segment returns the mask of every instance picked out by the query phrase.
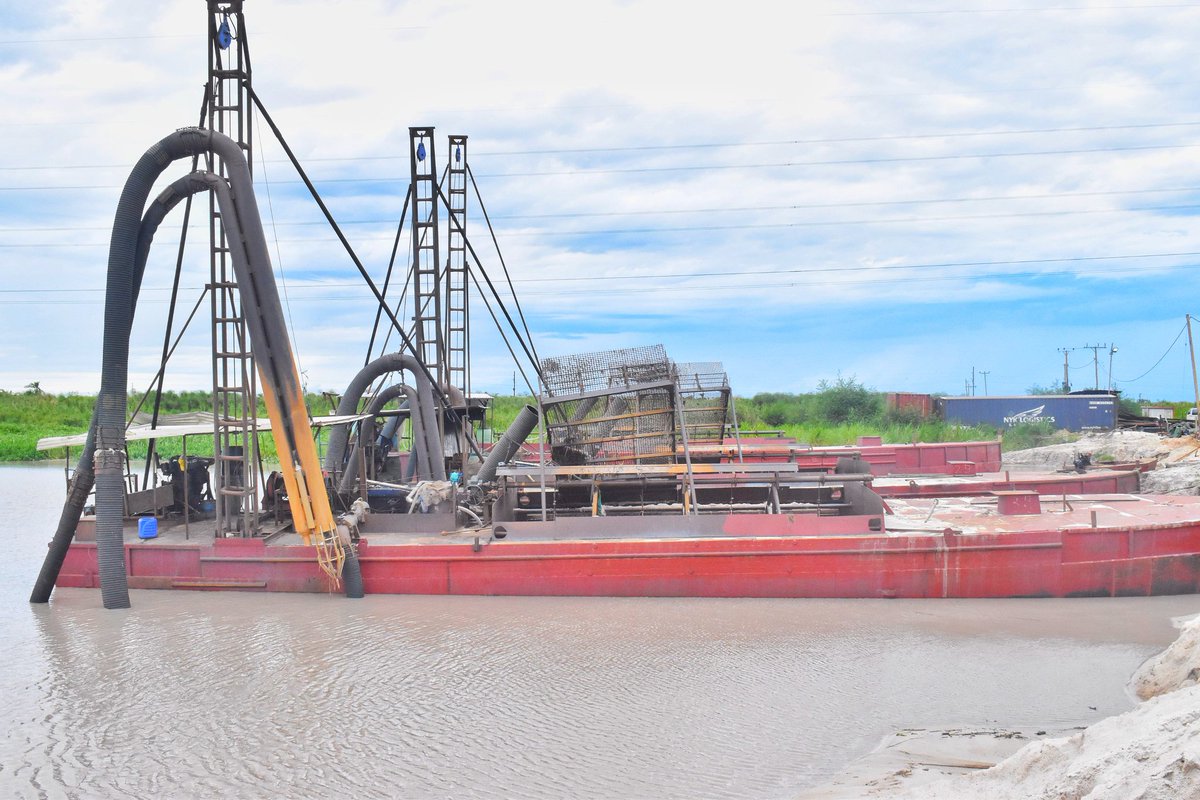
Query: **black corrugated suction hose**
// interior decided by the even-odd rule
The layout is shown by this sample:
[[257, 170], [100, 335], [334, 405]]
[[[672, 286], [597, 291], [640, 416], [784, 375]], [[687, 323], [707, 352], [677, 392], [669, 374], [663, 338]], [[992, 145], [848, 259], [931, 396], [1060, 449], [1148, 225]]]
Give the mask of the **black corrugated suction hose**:
[[[357, 413], [358, 402], [373, 380], [381, 375], [406, 369], [412, 372], [416, 385], [418, 402], [416, 406], [410, 405], [413, 420], [420, 416], [424, 435], [424, 447], [418, 448], [414, 442], [414, 450], [418, 455], [420, 469], [420, 459], [427, 459], [428, 478], [441, 481], [446, 479], [443, 448], [436, 419], [436, 409], [432, 387], [420, 363], [408, 353], [392, 353], [380, 357], [367, 364], [351, 381], [337, 408], [338, 415], [348, 415]], [[325, 469], [331, 472], [341, 469], [349, 438], [349, 425], [338, 425], [333, 428], [326, 453]]]
[[353, 599], [360, 599], [364, 597], [365, 592], [361, 566], [353, 546], [347, 546], [345, 550], [345, 559], [343, 563], [342, 578], [346, 597]]
[[[365, 413], [373, 416], [361, 421], [358, 439], [345, 464], [345, 471], [338, 485], [338, 491], [342, 493], [352, 492], [358, 477], [358, 461], [359, 451], [368, 443], [372, 443], [375, 438], [374, 416], [381, 412], [386, 404], [402, 394], [407, 398], [407, 404], [410, 409], [418, 407], [419, 403], [416, 389], [405, 384], [395, 384], [377, 393], [372, 400]], [[412, 415], [414, 441], [424, 441], [424, 433], [420, 414]]]
[[[95, 483], [94, 461], [99, 405], [97, 405], [90, 423], [86, 441], [74, 472], [60, 519], [32, 592], [30, 603], [48, 603], [75, 532], [87, 499]], [[147, 210], [139, 225], [132, 284], [129, 293], [129, 325], [132, 321], [151, 243], [159, 226], [170, 210], [189, 195], [208, 190], [208, 186], [189, 175], [175, 182], [160, 194]], [[128, 328], [125, 335], [128, 340]]]

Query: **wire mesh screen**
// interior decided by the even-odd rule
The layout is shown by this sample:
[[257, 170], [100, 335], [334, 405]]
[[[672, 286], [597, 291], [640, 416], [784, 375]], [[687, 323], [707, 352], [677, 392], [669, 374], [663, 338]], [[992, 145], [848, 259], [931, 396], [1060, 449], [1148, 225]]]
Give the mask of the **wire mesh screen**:
[[676, 365], [677, 383], [683, 403], [683, 414], [687, 430], [688, 445], [699, 443], [719, 443], [723, 441], [728, 418], [729, 388], [727, 375], [720, 362], [685, 362]]
[[553, 458], [558, 464], [649, 463], [669, 463], [675, 460], [677, 438], [674, 367], [661, 345], [655, 345], [546, 359], [542, 361], [548, 428]]
[[643, 347], [612, 350], [544, 359], [541, 364], [545, 391], [552, 396], [579, 394], [600, 391], [614, 391], [646, 383], [669, 380], [672, 375], [672, 364], [661, 344]]

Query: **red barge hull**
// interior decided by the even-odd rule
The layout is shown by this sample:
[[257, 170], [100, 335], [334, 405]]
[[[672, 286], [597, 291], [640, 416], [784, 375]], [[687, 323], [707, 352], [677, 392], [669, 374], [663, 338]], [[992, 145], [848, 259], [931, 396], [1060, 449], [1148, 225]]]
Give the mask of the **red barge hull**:
[[[1119, 496], [1042, 497], [1040, 513], [999, 514], [996, 499], [889, 500], [892, 512], [883, 517], [787, 515], [713, 515], [686, 517], [581, 518], [554, 522], [513, 522], [478, 534], [365, 532], [359, 550], [366, 591], [377, 594], [833, 598], [935, 598], [1137, 596], [1200, 592], [1200, 498]], [[256, 539], [182, 541], [182, 534], [169, 532], [157, 541], [126, 540], [126, 564], [131, 588], [222, 589], [294, 592], [331, 592], [316, 564], [314, 550], [297, 543]], [[98, 587], [95, 544], [78, 540], [72, 547], [57, 584], [66, 587]], [[390, 520], [373, 517], [368, 528], [385, 527]]]

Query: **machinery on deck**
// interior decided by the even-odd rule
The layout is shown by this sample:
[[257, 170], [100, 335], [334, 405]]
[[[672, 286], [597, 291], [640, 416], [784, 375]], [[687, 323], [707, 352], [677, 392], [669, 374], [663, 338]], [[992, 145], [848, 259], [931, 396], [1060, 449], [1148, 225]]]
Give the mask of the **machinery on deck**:
[[[108, 266], [101, 393], [57, 531], [31, 600], [47, 601], [94, 482], [95, 489], [97, 561], [105, 607], [129, 606], [123, 531], [127, 509], [126, 394], [131, 326], [152, 242], [167, 213], [182, 203], [185, 236], [196, 193], [209, 197], [208, 296], [211, 325], [214, 539], [260, 539], [280, 532], [278, 517], [284, 513], [333, 586], [344, 582], [348, 596], [364, 593], [356, 555], [357, 534], [371, 510], [402, 515], [412, 530], [485, 530], [504, 522], [577, 516], [766, 513], [828, 515], [878, 513], [880, 504], [859, 479], [763, 478], [751, 465], [696, 463], [694, 444], [721, 446], [738, 430], [730, 389], [721, 364], [676, 364], [660, 346], [541, 360], [500, 256], [510, 294], [502, 297], [467, 234], [469, 189], [496, 243], [468, 158], [468, 136], [449, 136], [445, 169], [439, 167], [433, 127], [409, 128], [410, 182], [382, 288], [371, 278], [253, 88], [246, 28], [240, 0], [208, 0], [209, 72], [199, 126], [177, 130], [147, 150], [125, 183], [114, 222]], [[277, 139], [376, 301], [375, 321], [363, 366], [343, 392], [322, 462], [278, 292], [254, 191], [251, 113], [256, 111]], [[482, 298], [534, 399], [490, 449], [482, 439], [490, 397], [470, 391], [470, 298], [473, 290]], [[163, 469], [186, 524], [205, 488], [208, 465], [185, 454]], [[173, 340], [174, 299], [179, 292], [185, 242], [181, 238], [160, 370], [152, 382], [151, 430], [159, 422], [161, 393]], [[401, 299], [390, 297], [406, 220], [411, 248]], [[259, 433], [269, 425], [279, 468], [267, 474], [259, 450]], [[187, 172], [150, 200], [155, 181], [178, 161], [191, 161]], [[156, 449], [152, 438], [145, 480], [149, 485]], [[537, 447], [525, 443], [537, 430]], [[259, 420], [260, 397], [267, 417]]]

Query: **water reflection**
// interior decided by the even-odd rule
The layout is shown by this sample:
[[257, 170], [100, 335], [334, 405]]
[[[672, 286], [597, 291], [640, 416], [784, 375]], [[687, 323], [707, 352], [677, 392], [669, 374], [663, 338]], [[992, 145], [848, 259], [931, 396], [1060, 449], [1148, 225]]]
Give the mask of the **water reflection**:
[[[130, 611], [104, 611], [96, 591], [59, 590], [49, 608], [25, 603], [52, 521], [33, 533], [0, 514], [3, 540], [41, 539], [4, 567], [6, 601], [3, 737], [0, 741], [0, 795], [7, 797], [235, 796], [274, 797], [785, 797], [824, 779], [896, 726], [1083, 724], [1131, 706], [1123, 685], [1138, 662], [1173, 638], [1168, 617], [1200, 610], [1195, 598], [1034, 601], [845, 601], [371, 597], [356, 603], [340, 597], [134, 591]], [[27, 475], [0, 485], [0, 511], [10, 486], [38, 482]], [[61, 475], [46, 480], [57, 499]]]

